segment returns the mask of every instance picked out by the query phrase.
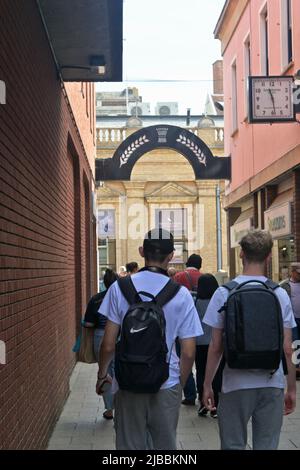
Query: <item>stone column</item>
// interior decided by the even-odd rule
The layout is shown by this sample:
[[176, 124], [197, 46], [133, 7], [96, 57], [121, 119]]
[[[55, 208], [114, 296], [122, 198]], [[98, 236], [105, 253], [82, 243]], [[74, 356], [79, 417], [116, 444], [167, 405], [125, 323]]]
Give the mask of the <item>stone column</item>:
[[[196, 181], [198, 192], [198, 203], [197, 214], [198, 218], [197, 225], [197, 230], [199, 241], [199, 251], [203, 259], [203, 272], [209, 272], [213, 273], [217, 271], [217, 236], [216, 213], [216, 188], [217, 182], [213, 181], [200, 181]], [[222, 228], [223, 236], [225, 236], [224, 227]]]
[[145, 183], [135, 182], [124, 182], [124, 184], [126, 191], [127, 217], [127, 248], [126, 259], [122, 256], [122, 261], [124, 265], [128, 262], [137, 261], [141, 267], [143, 265], [143, 261], [138, 252], [138, 248], [143, 244], [144, 236], [148, 228], [147, 217], [147, 212], [145, 204]]

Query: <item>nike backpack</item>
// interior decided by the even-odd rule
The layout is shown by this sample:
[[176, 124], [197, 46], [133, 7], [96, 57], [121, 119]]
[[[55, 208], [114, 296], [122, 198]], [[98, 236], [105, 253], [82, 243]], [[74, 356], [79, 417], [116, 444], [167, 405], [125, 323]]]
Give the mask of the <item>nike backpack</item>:
[[[119, 278], [118, 283], [121, 291], [129, 304], [129, 308], [123, 320], [120, 335], [116, 345], [115, 366], [115, 375], [120, 389], [138, 393], [157, 393], [164, 382], [168, 379], [169, 375], [168, 350], [166, 342], [166, 323], [163, 308], [177, 293], [181, 287], [171, 279], [156, 297], [146, 292], [137, 292], [130, 276], [123, 278]], [[150, 301], [142, 301], [140, 295], [148, 297]]]
[[283, 321], [280, 303], [274, 291], [280, 286], [269, 280], [266, 282], [252, 280], [239, 284], [234, 281], [223, 286], [230, 292], [227, 301], [224, 306], [220, 311], [225, 313], [224, 334], [224, 347], [225, 357], [228, 367], [235, 369], [263, 369], [272, 371], [276, 371], [279, 367], [284, 355], [283, 350]]

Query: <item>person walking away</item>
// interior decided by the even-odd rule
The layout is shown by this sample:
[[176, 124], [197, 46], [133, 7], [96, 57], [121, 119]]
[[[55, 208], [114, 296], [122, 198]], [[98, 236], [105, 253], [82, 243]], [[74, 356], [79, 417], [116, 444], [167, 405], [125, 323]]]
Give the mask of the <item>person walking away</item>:
[[[291, 303], [286, 291], [267, 279], [264, 274], [271, 257], [273, 242], [269, 232], [254, 230], [245, 235], [240, 242], [241, 250], [240, 256], [243, 264], [243, 274], [225, 287], [219, 288], [214, 294], [204, 317], [204, 322], [213, 328], [211, 342], [209, 348], [204, 387], [203, 402], [206, 407], [211, 410], [215, 409], [214, 394], [212, 387], [212, 382], [223, 354], [223, 344], [225, 348], [226, 363], [223, 374], [222, 392], [219, 399], [218, 413], [221, 448], [225, 450], [244, 450], [247, 444], [247, 425], [252, 417], [253, 450], [275, 450], [278, 446], [284, 414], [288, 415], [294, 411], [296, 404], [296, 391], [295, 368], [292, 362], [292, 339], [291, 330], [295, 325]], [[282, 360], [284, 350], [287, 367], [287, 390], [284, 395], [285, 381]]]
[[[293, 329], [293, 341], [300, 340], [300, 263], [296, 262], [291, 264], [291, 274], [290, 279], [287, 279], [279, 285], [286, 290], [290, 298], [297, 327]], [[299, 363], [296, 370], [297, 378], [300, 378], [300, 369]]]
[[126, 265], [126, 269], [127, 275], [132, 275], [137, 273], [139, 268], [138, 265], [138, 263], [134, 262], [130, 262], [132, 263], [127, 263]]
[[202, 266], [202, 260], [201, 256], [196, 254], [192, 254], [188, 259], [186, 264], [186, 268], [184, 271], [180, 271], [176, 273], [174, 280], [180, 284], [186, 287], [189, 291], [193, 292], [197, 292], [198, 279], [201, 275], [200, 270]]
[[[84, 318], [84, 326], [94, 328], [94, 353], [96, 358], [98, 358], [101, 344], [103, 339], [106, 322], [106, 317], [98, 313], [99, 308], [109, 288], [119, 277], [110, 269], [106, 269], [103, 280], [106, 291], [101, 292], [93, 296], [90, 300], [87, 307]], [[103, 395], [105, 410], [103, 414], [103, 417], [108, 420], [113, 419], [113, 395], [112, 395], [111, 387], [108, 387]], [[114, 363], [112, 359], [109, 365], [108, 369], [111, 376], [114, 376]]]
[[[112, 382], [107, 369], [115, 351], [116, 343], [121, 327], [121, 332], [116, 351], [116, 374], [113, 385], [115, 396], [115, 415], [116, 449], [121, 450], [144, 450], [149, 448], [149, 441], [154, 450], [176, 450], [176, 435], [182, 391], [193, 364], [195, 355], [195, 338], [202, 334], [202, 328], [191, 296], [187, 289], [170, 280], [167, 274], [168, 265], [174, 255], [174, 240], [172, 234], [162, 229], [152, 229], [145, 237], [143, 244], [138, 253], [145, 259], [145, 267], [131, 277], [120, 280], [112, 285], [100, 308], [100, 312], [108, 318], [104, 338], [100, 352], [98, 379], [96, 387], [97, 393], [102, 394], [105, 383]], [[181, 347], [180, 361], [175, 350], [175, 341], [178, 336]], [[135, 305], [131, 304], [134, 296]]]
[[[186, 287], [191, 293], [193, 297], [194, 301], [196, 301], [198, 280], [201, 275], [200, 270], [202, 266], [202, 260], [201, 256], [196, 254], [192, 254], [188, 259], [186, 265], [186, 270], [178, 272], [173, 279], [181, 285]], [[196, 387], [193, 372], [189, 376], [185, 387], [184, 388], [184, 398], [181, 404], [189, 406], [194, 406], [197, 395]], [[177, 342], [177, 350], [178, 356], [180, 353], [180, 348]]]
[[[208, 350], [211, 339], [212, 328], [204, 323], [203, 324], [203, 319], [210, 301], [213, 295], [219, 286], [215, 277], [210, 274], [204, 274], [198, 279], [198, 284], [196, 306], [202, 326], [204, 334], [201, 336], [196, 338], [196, 356], [195, 360], [196, 368], [196, 375], [197, 389], [200, 405], [198, 412], [198, 416], [207, 416], [209, 411], [202, 402], [203, 390], [205, 375], [208, 352]], [[212, 386], [214, 393], [214, 401], [216, 409], [218, 405], [219, 395], [221, 391], [222, 379], [222, 374], [224, 363], [222, 360], [213, 381]], [[210, 413], [212, 418], [217, 418], [217, 411], [213, 409]]]

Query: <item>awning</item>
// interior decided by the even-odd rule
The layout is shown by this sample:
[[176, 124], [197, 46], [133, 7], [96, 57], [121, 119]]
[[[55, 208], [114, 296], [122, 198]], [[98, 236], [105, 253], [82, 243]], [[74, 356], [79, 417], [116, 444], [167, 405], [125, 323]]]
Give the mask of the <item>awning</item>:
[[284, 192], [277, 196], [273, 202], [267, 210], [268, 211], [283, 205], [290, 202], [293, 202], [294, 197], [294, 193], [293, 189], [291, 189], [289, 190]]
[[[37, 0], [53, 52], [64, 81], [122, 81], [123, 20], [123, 0]], [[105, 74], [103, 68], [105, 64]]]
[[234, 225], [237, 225], [241, 223], [247, 221], [245, 220], [252, 219], [254, 216], [254, 209], [252, 208], [250, 208], [241, 213], [237, 220], [235, 221]]

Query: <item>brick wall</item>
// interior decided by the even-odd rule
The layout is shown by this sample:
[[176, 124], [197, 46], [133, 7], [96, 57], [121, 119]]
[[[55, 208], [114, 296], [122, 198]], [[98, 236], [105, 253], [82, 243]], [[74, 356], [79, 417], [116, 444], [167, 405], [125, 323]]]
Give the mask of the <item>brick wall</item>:
[[88, 294], [95, 286], [94, 274], [87, 272], [87, 253], [88, 237], [94, 238], [90, 214], [84, 213], [91, 208], [86, 201], [86, 193], [91, 190], [91, 170], [72, 116], [65, 91], [57, 77], [54, 63], [35, 1], [1, 0], [2, 25], [0, 31], [1, 54], [0, 67], [0, 79], [6, 82], [7, 104], [0, 106], [0, 340], [5, 341], [7, 350], [7, 365], [0, 365], [0, 448], [21, 449], [44, 448], [69, 391], [69, 378], [75, 363], [75, 355], [71, 351]]

